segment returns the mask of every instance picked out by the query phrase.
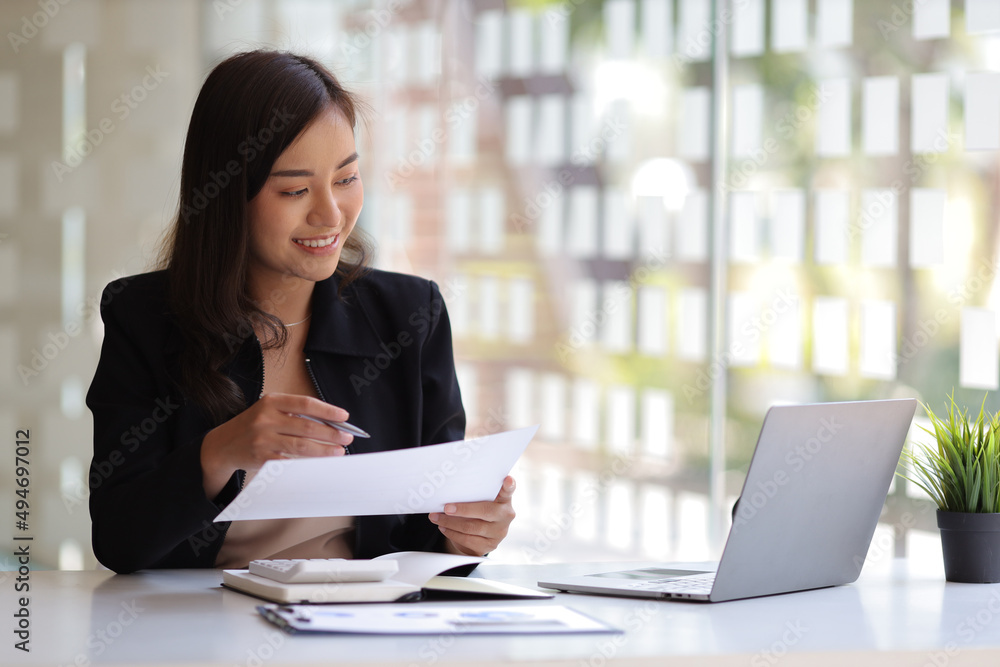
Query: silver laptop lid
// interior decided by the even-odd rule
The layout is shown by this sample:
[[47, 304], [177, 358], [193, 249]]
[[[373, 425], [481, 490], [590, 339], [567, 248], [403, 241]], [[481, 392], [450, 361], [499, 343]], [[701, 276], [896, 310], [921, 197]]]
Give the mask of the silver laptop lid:
[[714, 602], [851, 583], [859, 576], [917, 405], [915, 398], [771, 407], [765, 417], [710, 598]]

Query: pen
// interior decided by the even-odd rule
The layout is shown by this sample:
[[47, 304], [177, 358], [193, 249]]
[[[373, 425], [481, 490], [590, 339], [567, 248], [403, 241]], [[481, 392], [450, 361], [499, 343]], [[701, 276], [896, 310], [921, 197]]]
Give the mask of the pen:
[[296, 413], [294, 416], [306, 419], [329, 426], [336, 429], [350, 434], [356, 437], [365, 438], [370, 438], [370, 434], [359, 428], [347, 422], [338, 422]]

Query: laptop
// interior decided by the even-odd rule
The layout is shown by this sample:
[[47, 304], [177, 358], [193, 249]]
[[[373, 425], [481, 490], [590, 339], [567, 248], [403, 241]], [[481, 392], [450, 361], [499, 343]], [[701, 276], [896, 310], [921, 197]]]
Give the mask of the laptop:
[[776, 406], [768, 409], [739, 499], [733, 511], [733, 524], [716, 570], [688, 570], [667, 565], [612, 572], [605, 571], [581, 576], [550, 577], [537, 585], [561, 591], [648, 598], [717, 602], [800, 591], [851, 583], [859, 577], [918, 402], [914, 398], [834, 403]]

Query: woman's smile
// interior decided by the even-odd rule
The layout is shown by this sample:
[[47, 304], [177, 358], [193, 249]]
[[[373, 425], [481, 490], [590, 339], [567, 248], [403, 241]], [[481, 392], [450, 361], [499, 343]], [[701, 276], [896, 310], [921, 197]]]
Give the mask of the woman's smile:
[[326, 252], [332, 252], [339, 247], [340, 234], [335, 234], [331, 236], [315, 238], [299, 238], [293, 239], [294, 243], [304, 250], [313, 254], [323, 254]]

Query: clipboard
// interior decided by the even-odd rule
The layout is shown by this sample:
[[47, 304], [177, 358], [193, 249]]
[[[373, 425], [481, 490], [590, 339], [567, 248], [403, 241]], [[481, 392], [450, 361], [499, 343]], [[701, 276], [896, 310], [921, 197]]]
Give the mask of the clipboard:
[[512, 605], [508, 606], [444, 605], [381, 604], [377, 605], [345, 605], [334, 607], [322, 607], [298, 605], [259, 605], [256, 610], [268, 621], [290, 634], [363, 634], [367, 635], [544, 634], [620, 633], [621, 630], [568, 607], [560, 605]]

